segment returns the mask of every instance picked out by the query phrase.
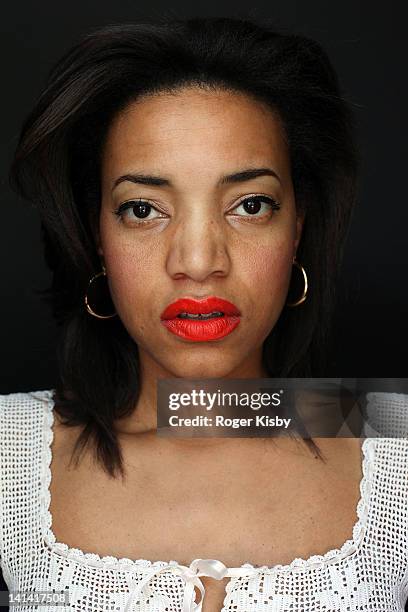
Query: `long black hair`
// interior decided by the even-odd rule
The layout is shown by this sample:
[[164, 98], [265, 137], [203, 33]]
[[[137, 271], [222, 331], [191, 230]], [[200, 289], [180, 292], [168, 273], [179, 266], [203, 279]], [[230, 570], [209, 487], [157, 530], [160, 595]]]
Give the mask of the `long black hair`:
[[[108, 473], [123, 472], [122, 459], [114, 428], [114, 420], [132, 413], [138, 401], [140, 383], [138, 348], [118, 317], [102, 321], [87, 314], [83, 298], [90, 278], [102, 269], [94, 238], [100, 207], [100, 161], [107, 130], [114, 116], [141, 95], [174, 90], [188, 85], [242, 92], [268, 104], [281, 118], [289, 144], [291, 168], [297, 210], [307, 212], [297, 258], [307, 272], [310, 287], [306, 301], [297, 308], [285, 308], [263, 346], [263, 361], [269, 376], [292, 377], [324, 376], [324, 364], [343, 246], [356, 197], [359, 156], [355, 147], [353, 114], [339, 87], [338, 78], [326, 53], [318, 43], [301, 35], [280, 33], [253, 20], [230, 18], [194, 18], [190, 19], [164, 19], [157, 22], [116, 24], [96, 29], [79, 40], [51, 69], [43, 90], [23, 125], [10, 172], [11, 188], [37, 206], [40, 215], [46, 262], [53, 272], [52, 285], [42, 294], [51, 304], [59, 329], [57, 352], [59, 377], [55, 387], [55, 410], [71, 425], [85, 425], [77, 442], [76, 451], [93, 437], [97, 456]], [[316, 449], [313, 440], [305, 441]]]

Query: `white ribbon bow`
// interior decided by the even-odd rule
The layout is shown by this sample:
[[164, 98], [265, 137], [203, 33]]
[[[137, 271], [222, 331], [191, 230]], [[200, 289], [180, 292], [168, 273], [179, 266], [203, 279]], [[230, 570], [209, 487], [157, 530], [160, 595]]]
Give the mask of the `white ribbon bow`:
[[[205, 592], [205, 588], [199, 576], [207, 576], [220, 580], [225, 577], [254, 575], [258, 573], [261, 568], [246, 567], [232, 568], [227, 568], [223, 563], [218, 560], [212, 559], [196, 559], [188, 566], [180, 565], [175, 561], [171, 561], [164, 566], [152, 568], [142, 580], [135, 587], [131, 592], [125, 607], [124, 612], [129, 612], [133, 602], [138, 600], [143, 589], [149, 582], [152, 577], [164, 571], [170, 570], [181, 576], [185, 581], [185, 586], [182, 612], [201, 612]], [[199, 603], [195, 602], [195, 585], [199, 589], [201, 596]]]

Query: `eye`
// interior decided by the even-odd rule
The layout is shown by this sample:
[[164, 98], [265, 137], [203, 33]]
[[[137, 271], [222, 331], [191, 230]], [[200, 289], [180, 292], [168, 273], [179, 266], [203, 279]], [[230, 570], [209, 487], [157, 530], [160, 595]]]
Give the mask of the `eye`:
[[[146, 223], [158, 218], [164, 218], [164, 215], [148, 202], [139, 198], [138, 200], [132, 200], [122, 203], [113, 213], [122, 221], [126, 218], [133, 224], [141, 224]], [[132, 211], [129, 213], [126, 211]]]
[[[274, 199], [264, 195], [253, 195], [247, 197], [238, 204], [233, 210], [233, 215], [248, 217], [262, 217], [268, 215], [273, 210], [280, 210], [280, 204]], [[236, 212], [240, 210], [241, 208], [242, 212]]]

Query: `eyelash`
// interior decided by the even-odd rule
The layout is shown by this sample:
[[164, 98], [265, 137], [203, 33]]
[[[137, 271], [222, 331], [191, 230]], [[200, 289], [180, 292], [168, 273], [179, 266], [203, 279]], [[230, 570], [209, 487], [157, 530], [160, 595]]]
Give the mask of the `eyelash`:
[[[114, 213], [117, 217], [119, 222], [123, 222], [123, 214], [126, 210], [131, 209], [137, 204], [147, 204], [152, 209], [158, 211], [149, 201], [140, 198], [121, 203]], [[234, 210], [249, 201], [262, 202], [268, 203], [272, 210], [280, 210], [280, 203], [268, 196], [259, 194], [259, 195], [248, 196], [239, 202], [232, 210]], [[134, 217], [139, 220], [133, 223], [135, 225], [144, 225], [149, 224], [155, 220], [162, 217], [156, 217], [152, 219], [143, 220], [145, 219]], [[246, 215], [235, 215], [237, 216], [251, 219], [259, 219], [266, 215], [261, 215], [257, 217], [255, 212], [254, 216], [250, 214]]]

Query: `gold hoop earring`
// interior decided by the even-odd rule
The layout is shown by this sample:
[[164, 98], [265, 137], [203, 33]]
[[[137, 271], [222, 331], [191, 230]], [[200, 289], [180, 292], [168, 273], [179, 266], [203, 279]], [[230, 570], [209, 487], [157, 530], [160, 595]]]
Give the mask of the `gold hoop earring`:
[[110, 315], [100, 315], [95, 312], [91, 307], [88, 300], [88, 292], [94, 281], [99, 277], [104, 276], [106, 277], [106, 270], [104, 266], [102, 266], [102, 271], [99, 273], [93, 276], [89, 281], [87, 290], [84, 297], [85, 305], [88, 312], [95, 317], [101, 319], [108, 319], [116, 316], [117, 314], [116, 312]]
[[308, 281], [307, 277], [306, 272], [302, 265], [294, 258], [293, 261], [293, 265], [294, 265], [302, 272], [304, 283], [304, 287], [303, 292], [300, 298], [297, 300], [293, 302], [289, 303], [287, 301], [286, 306], [292, 307], [295, 307], [299, 305], [305, 301], [306, 299], [307, 294], [308, 290]]

